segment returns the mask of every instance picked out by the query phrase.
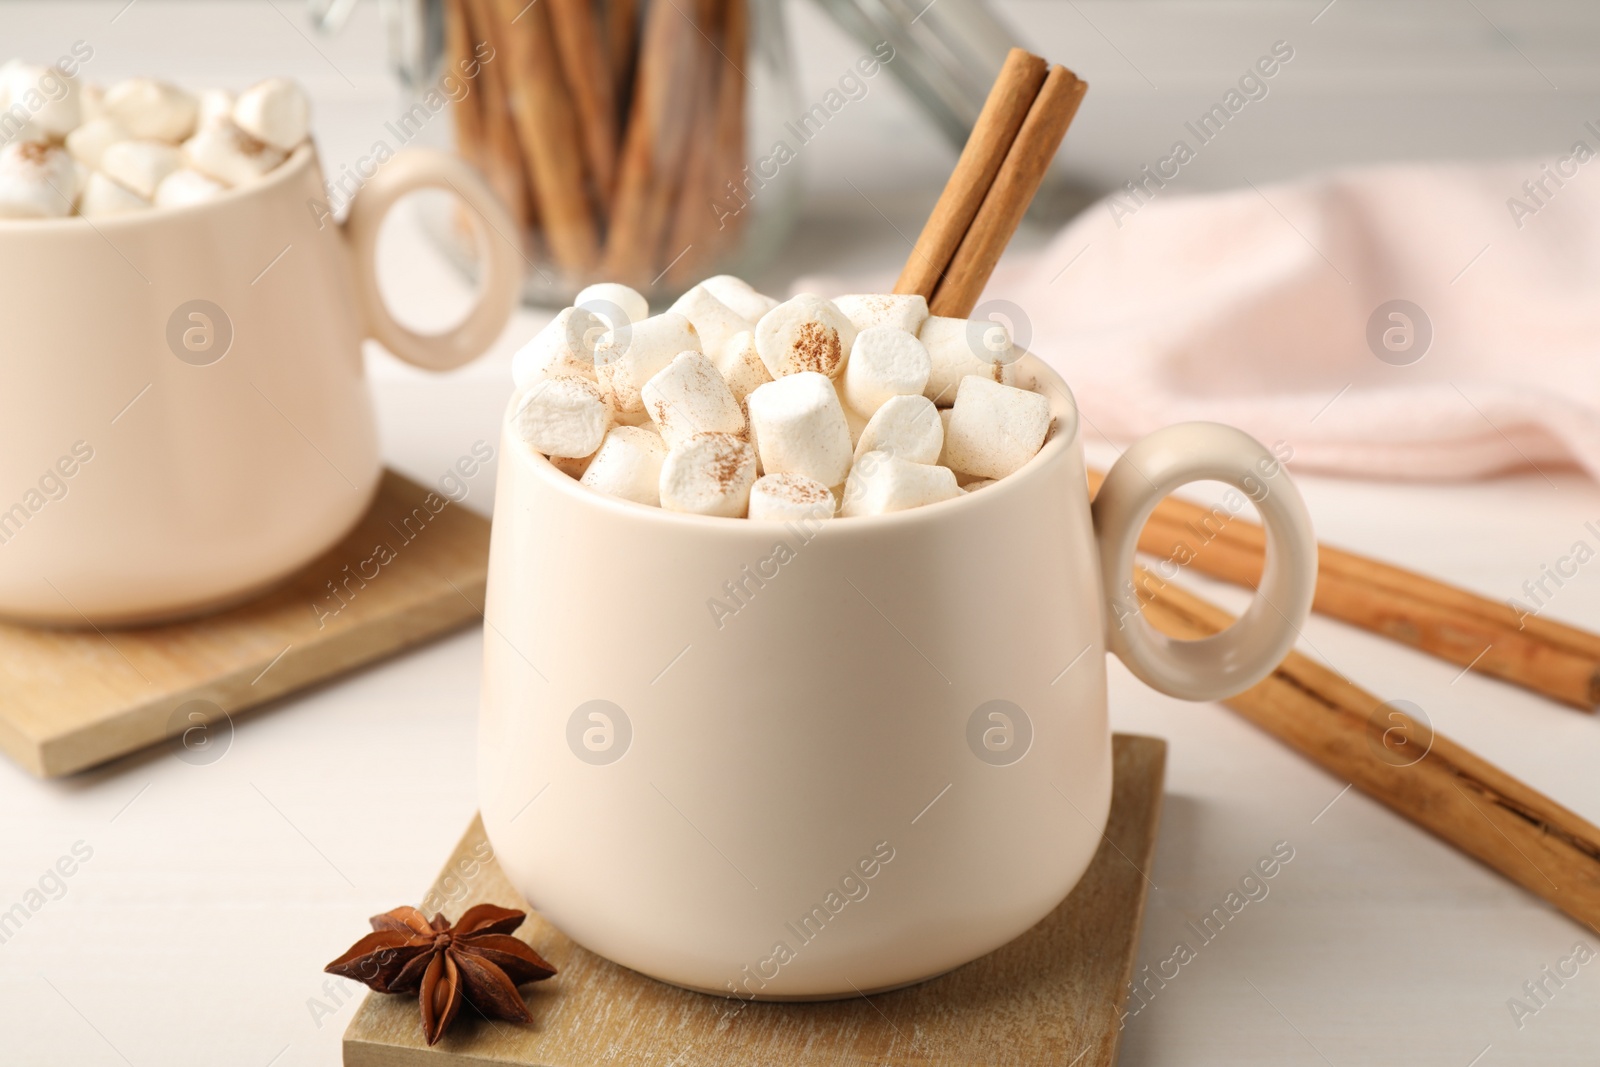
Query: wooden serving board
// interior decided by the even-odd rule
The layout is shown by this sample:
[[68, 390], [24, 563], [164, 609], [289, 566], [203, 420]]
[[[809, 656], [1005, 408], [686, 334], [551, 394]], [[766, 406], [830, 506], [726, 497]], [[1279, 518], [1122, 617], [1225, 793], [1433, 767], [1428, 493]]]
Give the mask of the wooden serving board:
[[[521, 988], [535, 1022], [522, 1026], [484, 1020], [465, 1005], [452, 1030], [431, 1050], [423, 1039], [415, 995], [368, 995], [343, 1037], [345, 1067], [586, 1067], [590, 1065], [658, 1065], [662, 1067], [859, 1067], [907, 1064], [929, 1067], [1011, 1064], [1108, 1067], [1117, 1059], [1121, 1012], [1134, 964], [1161, 806], [1166, 743], [1156, 738], [1117, 734], [1114, 739], [1114, 796], [1105, 839], [1085, 875], [1066, 901], [1023, 936], [981, 959], [921, 985], [876, 996], [817, 1003], [744, 1002], [681, 990], [609, 962], [576, 945], [535, 913], [516, 931], [560, 971], [555, 979]], [[527, 909], [494, 861], [480, 821], [475, 819], [422, 904], [428, 915], [440, 910], [452, 919], [480, 901]]]
[[[368, 514], [338, 545], [260, 598], [215, 614], [167, 625], [103, 630], [42, 629], [0, 622], [0, 749], [32, 773], [46, 778], [69, 774], [166, 739], [342, 673], [481, 618], [487, 575], [489, 521], [436, 495], [424, 505], [432, 491], [388, 470]], [[374, 574], [345, 601], [333, 598], [327, 583], [341, 584], [351, 572]], [[388, 546], [393, 558], [374, 563], [377, 546]]]

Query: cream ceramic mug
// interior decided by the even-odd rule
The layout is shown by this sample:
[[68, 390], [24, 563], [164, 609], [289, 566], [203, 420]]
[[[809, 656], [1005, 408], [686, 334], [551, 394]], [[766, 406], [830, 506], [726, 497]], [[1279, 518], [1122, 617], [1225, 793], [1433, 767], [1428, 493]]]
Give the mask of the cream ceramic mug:
[[[885, 516], [789, 524], [680, 515], [592, 493], [504, 432], [491, 547], [479, 755], [481, 812], [498, 861], [532, 906], [582, 945], [635, 970], [684, 987], [746, 998], [826, 998], [889, 989], [929, 978], [990, 952], [1028, 929], [1065, 899], [1099, 847], [1113, 784], [1104, 654], [1109, 645], [1149, 685], [1189, 699], [1216, 699], [1252, 685], [1283, 659], [1311, 605], [1316, 544], [1302, 500], [1275, 457], [1242, 432], [1210, 423], [1174, 426], [1139, 441], [1113, 466], [1091, 509], [1076, 410], [1063, 380], [1031, 355], [1022, 364], [1053, 402], [1054, 435], [1022, 471], [959, 499]], [[1136, 537], [1156, 503], [1178, 485], [1197, 480], [1229, 481], [1255, 498], [1268, 532], [1268, 564], [1258, 597], [1236, 626], [1203, 642], [1170, 641], [1139, 616], [1129, 580]]]
[[[381, 476], [374, 416], [364, 377], [360, 342], [369, 335], [415, 365], [441, 371], [473, 359], [493, 342], [514, 308], [522, 271], [505, 210], [470, 169], [443, 153], [405, 149], [384, 164], [355, 196], [345, 225], [332, 222], [315, 152], [305, 145], [262, 181], [203, 204], [110, 218], [0, 221], [0, 615], [49, 625], [140, 623], [198, 612], [250, 596], [296, 570], [339, 540], [365, 512]], [[428, 186], [455, 191], [481, 224], [482, 295], [463, 323], [443, 335], [418, 335], [393, 319], [378, 290], [373, 254], [382, 217], [403, 194]]]

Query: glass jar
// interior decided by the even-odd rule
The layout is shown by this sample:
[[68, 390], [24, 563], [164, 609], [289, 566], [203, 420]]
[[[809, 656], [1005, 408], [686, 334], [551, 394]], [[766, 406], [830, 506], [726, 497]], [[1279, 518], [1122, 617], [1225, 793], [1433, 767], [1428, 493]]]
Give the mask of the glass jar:
[[[708, 274], [748, 272], [775, 253], [792, 227], [800, 190], [798, 167], [774, 165], [769, 152], [799, 105], [780, 0], [389, 0], [384, 12], [398, 68], [414, 94], [439, 93], [442, 80], [469, 87], [464, 93], [449, 92], [456, 150], [480, 171], [511, 211], [528, 269], [524, 295], [532, 303], [562, 305], [592, 281], [624, 281], [652, 299], [672, 297]], [[470, 272], [476, 259], [473, 228], [458, 207], [423, 208], [424, 224], [453, 260]], [[340, 3], [312, 8], [324, 24], [338, 21]]]
[[[654, 301], [674, 296], [698, 279], [719, 272], [748, 274], [775, 255], [792, 228], [801, 190], [798, 159], [819, 103], [802, 104], [780, 0], [378, 0], [392, 58], [401, 80], [429, 115], [451, 103], [457, 151], [478, 167], [514, 213], [529, 268], [524, 297], [531, 303], [561, 306], [593, 280], [626, 280]], [[955, 150], [962, 147], [1008, 51], [1020, 38], [986, 0], [819, 0], [823, 8], [864, 50], [856, 62], [887, 71]], [[429, 233], [464, 272], [475, 273], [474, 227], [445, 199], [418, 205]], [[1055, 226], [1093, 199], [1056, 166], [1034, 200], [1029, 216]], [[314, 24], [335, 32], [350, 16], [357, 0], [307, 0]]]

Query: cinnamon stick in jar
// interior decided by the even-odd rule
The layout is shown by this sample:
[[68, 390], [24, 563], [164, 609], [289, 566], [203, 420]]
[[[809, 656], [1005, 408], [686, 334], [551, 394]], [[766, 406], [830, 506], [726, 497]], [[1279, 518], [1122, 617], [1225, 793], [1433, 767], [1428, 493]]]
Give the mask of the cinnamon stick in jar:
[[556, 50], [575, 111], [585, 160], [595, 186], [599, 203], [608, 203], [614, 186], [616, 145], [616, 114], [609, 54], [591, 0], [548, 0]]
[[[708, 195], [712, 203], [724, 202], [729, 184], [741, 189], [746, 157], [746, 111], [749, 80], [749, 0], [723, 0], [725, 7], [723, 19], [722, 50], [725, 60], [719, 68], [713, 146], [715, 160]], [[708, 236], [713, 254], [720, 254], [730, 248], [744, 227], [746, 217], [744, 211], [729, 216], [710, 207], [714, 229]]]
[[[483, 162], [484, 136], [483, 93], [470, 93], [454, 105], [452, 116], [456, 143], [458, 153], [481, 172], [488, 174]], [[473, 36], [466, 7], [469, 0], [447, 0], [444, 8], [446, 48], [446, 60], [451, 70], [460, 70], [461, 64], [473, 62]]]
[[666, 239], [689, 144], [699, 79], [694, 76], [695, 39], [700, 38], [703, 16], [698, 5], [688, 0], [656, 0], [650, 3], [642, 31], [632, 103], [622, 145], [603, 266], [608, 277], [636, 287], [648, 288], [665, 264], [658, 263], [658, 255]]
[[[480, 65], [476, 87], [455, 109], [457, 141], [469, 162], [475, 163], [518, 225], [519, 237], [525, 244], [535, 220], [533, 200], [507, 101], [507, 92], [499, 66], [493, 62]], [[471, 55], [477, 42], [494, 40], [495, 17], [488, 0], [453, 0], [448, 9], [452, 17], [449, 32], [459, 59]], [[463, 232], [473, 232], [470, 222]]]
[[612, 95], [615, 112], [614, 117], [615, 128], [620, 128], [625, 117], [622, 110], [631, 98], [640, 13], [638, 0], [601, 0], [603, 8], [605, 39], [610, 71], [612, 75]]
[[666, 266], [668, 283], [673, 288], [685, 288], [703, 274], [732, 236], [718, 209], [725, 183], [740, 176], [743, 165], [744, 56], [746, 27], [744, 0], [711, 0], [707, 6], [712, 36], [700, 45], [700, 83], [696, 95], [695, 115], [673, 227], [660, 258]]
[[493, 0], [497, 33], [494, 39], [504, 45], [504, 76], [508, 84], [511, 111], [531, 182], [543, 233], [554, 262], [570, 275], [583, 276], [593, 269], [599, 257], [599, 231], [586, 187], [583, 156], [572, 103], [558, 65], [548, 4], [508, 0]]
[[695, 73], [698, 83], [690, 135], [669, 230], [656, 259], [663, 267], [670, 288], [683, 288], [699, 273], [708, 255], [713, 212], [711, 197], [713, 168], [716, 164], [714, 143], [716, 115], [714, 105], [717, 78], [715, 69], [703, 55]]

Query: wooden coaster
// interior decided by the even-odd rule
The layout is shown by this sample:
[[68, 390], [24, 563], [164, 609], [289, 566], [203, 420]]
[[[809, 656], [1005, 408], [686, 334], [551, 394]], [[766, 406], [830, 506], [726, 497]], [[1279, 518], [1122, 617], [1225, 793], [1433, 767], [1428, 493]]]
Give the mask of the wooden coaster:
[[[715, 1067], [914, 1064], [925, 1067], [1002, 1063], [1103, 1067], [1115, 1063], [1121, 1031], [1119, 1020], [1134, 964], [1160, 810], [1166, 746], [1161, 739], [1119, 734], [1114, 737], [1114, 796], [1105, 838], [1088, 870], [1067, 900], [1031, 930], [988, 956], [919, 986], [874, 996], [819, 1003], [743, 1002], [695, 993], [649, 979], [582, 949], [534, 913], [516, 933], [558, 968], [557, 978], [521, 988], [535, 1021], [526, 1027], [487, 1021], [464, 1005], [451, 1031], [430, 1050], [423, 1039], [415, 995], [368, 995], [343, 1037], [345, 1067], [484, 1067], [491, 1064], [556, 1067], [602, 1064], [670, 1064], [674, 1067]], [[475, 819], [422, 904], [425, 912], [443, 911], [452, 919], [480, 901], [527, 909], [492, 857], [480, 820]]]
[[261, 598], [219, 613], [168, 625], [99, 631], [42, 629], [0, 622], [0, 749], [32, 773], [46, 778], [69, 774], [177, 735], [202, 737], [195, 727], [342, 673], [481, 618], [487, 575], [489, 522], [417, 484], [387, 470], [369, 513], [338, 545]]

